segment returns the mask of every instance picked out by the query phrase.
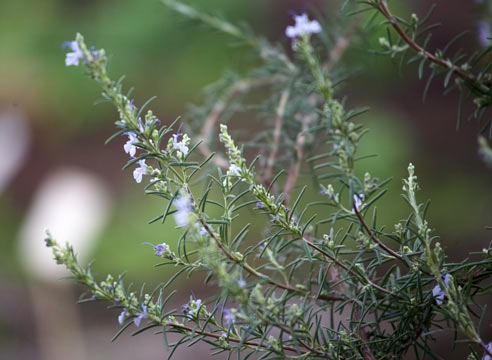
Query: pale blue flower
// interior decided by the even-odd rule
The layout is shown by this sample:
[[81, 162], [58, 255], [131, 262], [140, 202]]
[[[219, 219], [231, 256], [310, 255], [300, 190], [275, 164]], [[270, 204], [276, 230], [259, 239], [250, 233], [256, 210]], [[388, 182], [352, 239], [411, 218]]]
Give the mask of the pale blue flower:
[[142, 306], [142, 312], [138, 314], [137, 315], [133, 320], [134, 324], [138, 327], [139, 327], [142, 320], [148, 317], [147, 308], [147, 306], [143, 305]]
[[227, 174], [231, 176], [235, 176], [240, 177], [241, 175], [241, 168], [235, 164], [231, 164], [227, 173]]
[[202, 301], [201, 299], [198, 299], [194, 300], [190, 300], [190, 303], [186, 304], [183, 305], [182, 308], [181, 312], [185, 315], [190, 319], [191, 319], [195, 316], [197, 316], [199, 312], [202, 305]]
[[188, 146], [186, 144], [185, 139], [183, 139], [180, 141], [178, 141], [178, 140], [181, 135], [182, 134], [178, 133], [171, 136], [173, 136], [173, 148], [183, 154], [183, 156], [186, 156], [188, 154], [189, 150]]
[[182, 195], [175, 199], [173, 203], [177, 211], [174, 214], [175, 221], [178, 227], [182, 227], [189, 224], [189, 216], [192, 211], [192, 205], [190, 199], [186, 195]]
[[318, 21], [314, 20], [310, 21], [306, 13], [299, 15], [294, 15], [295, 25], [293, 26], [288, 26], [286, 29], [286, 36], [292, 39], [294, 39], [304, 34], [309, 34], [320, 33], [322, 29]]
[[[359, 195], [355, 194], [353, 196], [355, 210], [356, 209], [359, 213], [362, 207], [363, 202], [361, 201], [364, 199], [364, 195], [362, 194]], [[352, 209], [352, 213], [355, 213], [354, 209], [353, 211]]]
[[63, 43], [63, 47], [68, 47], [73, 51], [68, 53], [67, 52], [65, 62], [66, 66], [78, 66], [79, 64], [80, 59], [84, 59], [84, 54], [81, 49], [77, 41], [75, 40], [76, 41], [65, 42]]
[[[489, 354], [485, 353], [482, 359], [483, 360], [492, 360], [492, 358]], [[492, 342], [489, 342], [486, 346], [487, 350], [491, 353], [492, 353]]]
[[208, 234], [208, 232], [205, 227], [202, 226], [199, 233], [202, 235]]
[[225, 308], [224, 311], [224, 320], [228, 326], [230, 326], [234, 324], [235, 320], [235, 316], [233, 312], [232, 313], [230, 309]]
[[[432, 293], [435, 300], [438, 305], [442, 305], [442, 304], [446, 295], [445, 293], [441, 288], [439, 283], [433, 288]], [[449, 286], [449, 282], [451, 277], [449, 274], [445, 274], [443, 277], [444, 282], [447, 289]]]
[[129, 132], [127, 133], [126, 133], [128, 137], [128, 141], [124, 144], [124, 151], [132, 157], [134, 157], [136, 153], [136, 148], [135, 144], [138, 143], [138, 139], [134, 133], [130, 132]]
[[256, 204], [257, 209], [258, 208], [262, 208], [264, 207], [264, 203], [262, 201], [258, 201]]
[[135, 169], [134, 168], [133, 176], [135, 180], [137, 183], [141, 183], [144, 174], [145, 175], [147, 172], [147, 167], [145, 161], [146, 160], [139, 160], [138, 163], [141, 166]]
[[160, 244], [156, 245], [153, 244], [148, 242], [144, 242], [143, 244], [147, 244], [153, 246], [154, 254], [157, 256], [162, 257], [165, 253], [170, 251], [170, 250], [169, 246], [165, 243]]
[[145, 131], [145, 129], [142, 122], [141, 118], [139, 117], [138, 122], [137, 120], [139, 127], [140, 134], [141, 133], [143, 134]]
[[478, 40], [481, 46], [483, 47], [487, 47], [491, 45], [492, 45], [491, 37], [492, 37], [491, 27], [490, 27], [489, 23], [488, 23], [484, 21], [478, 21], [477, 24], [478, 36]]
[[238, 282], [239, 289], [240, 287], [241, 289], [246, 287], [247, 285], [246, 281], [244, 279], [240, 279]]
[[122, 325], [126, 318], [129, 314], [128, 310], [125, 307], [118, 317], [118, 321], [120, 325]]

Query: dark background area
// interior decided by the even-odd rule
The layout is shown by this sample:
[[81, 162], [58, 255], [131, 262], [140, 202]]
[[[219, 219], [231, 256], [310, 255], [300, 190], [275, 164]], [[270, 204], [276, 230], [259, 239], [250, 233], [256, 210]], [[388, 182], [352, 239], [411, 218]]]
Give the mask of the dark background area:
[[[86, 211], [88, 220], [101, 225], [83, 237], [84, 231], [74, 230], [87, 244], [81, 246], [83, 260], [96, 259], [95, 269], [99, 275], [128, 271], [127, 280], [155, 284], [168, 278], [172, 269], [154, 268], [155, 259], [150, 247], [140, 246], [143, 241], [174, 243], [178, 233], [171, 224], [147, 225], [147, 221], [163, 210], [163, 202], [143, 196], [143, 188], [133, 181], [130, 170], [120, 171], [127, 158], [121, 148], [124, 138], [105, 146], [104, 141], [112, 133], [117, 114], [109, 104], [93, 105], [101, 90], [79, 69], [65, 67], [61, 42], [73, 39], [76, 32], [84, 33], [87, 43], [104, 48], [110, 57], [110, 72], [114, 78], [126, 73], [125, 87], [135, 87], [134, 95], [137, 106], [153, 95], [158, 95], [150, 107], [164, 122], [169, 123], [186, 111], [186, 103], [202, 101], [202, 88], [220, 76], [226, 68], [244, 72], [253, 64], [245, 48], [232, 45], [231, 39], [184, 20], [156, 0], [133, 1], [125, 0], [44, 0], [3, 0], [0, 4], [0, 139], [4, 165], [0, 170], [0, 359], [152, 359], [164, 357], [167, 352], [159, 335], [124, 336], [111, 345], [110, 338], [118, 330], [117, 311], [107, 311], [102, 303], [73, 305], [82, 290], [40, 265], [33, 266], [42, 257], [33, 241], [42, 242], [44, 227], [54, 223], [67, 224], [72, 211], [59, 213], [46, 210], [58, 199], [40, 195], [47, 188], [61, 189], [56, 177], [68, 174], [90, 180], [100, 194]], [[370, 106], [372, 110], [359, 119], [371, 130], [363, 142], [362, 153], [376, 153], [380, 156], [360, 165], [379, 178], [393, 177], [388, 193], [379, 203], [379, 223], [390, 226], [409, 213], [399, 194], [409, 161], [415, 164], [421, 187], [420, 199], [431, 199], [429, 220], [452, 260], [462, 259], [469, 251], [481, 251], [491, 239], [484, 227], [492, 224], [490, 184], [492, 172], [479, 158], [476, 137], [479, 127], [475, 121], [465, 122], [460, 130], [456, 132], [457, 93], [442, 96], [442, 78], [434, 82], [424, 104], [421, 97], [426, 81], [418, 81], [415, 66], [404, 67], [400, 73], [395, 62], [367, 51], [370, 46], [377, 48], [378, 33], [368, 33], [366, 44], [359, 43], [346, 54], [345, 67], [363, 68], [340, 91], [350, 106]], [[188, 0], [204, 10], [223, 14], [232, 21], [245, 21], [258, 33], [289, 47], [291, 42], [283, 36], [285, 26], [291, 23], [289, 9], [300, 11], [307, 5], [327, 13], [328, 22], [336, 7], [332, 1], [268, 1]], [[454, 46], [471, 52], [479, 48], [475, 23], [486, 15], [472, 1], [440, 0], [431, 21], [443, 23], [434, 33], [430, 48], [441, 47], [456, 34], [467, 29], [471, 31]], [[183, 278], [177, 282], [179, 295], [174, 304], [177, 308], [194, 292], [205, 298], [214, 290], [202, 285], [201, 279], [188, 280]], [[429, 1], [407, 1], [392, 5], [396, 14], [426, 13]], [[210, 358], [206, 345], [179, 349], [176, 358]], [[451, 339], [439, 341], [440, 352], [445, 359], [464, 359], [467, 350], [452, 351]], [[254, 129], [257, 122], [233, 122], [233, 128]], [[55, 214], [49, 224], [38, 226], [36, 220], [44, 215]], [[73, 200], [73, 209], [84, 195], [82, 190]], [[473, 103], [464, 106], [465, 115], [473, 111]], [[484, 334], [490, 321], [485, 321], [482, 329]], [[69, 238], [57, 238], [60, 242], [73, 241]]]

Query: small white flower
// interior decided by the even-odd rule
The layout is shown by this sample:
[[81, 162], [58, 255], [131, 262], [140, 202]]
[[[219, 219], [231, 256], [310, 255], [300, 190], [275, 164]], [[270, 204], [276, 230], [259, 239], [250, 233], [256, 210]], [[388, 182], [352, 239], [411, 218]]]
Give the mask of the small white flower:
[[294, 39], [301, 35], [311, 33], [309, 34], [319, 33], [322, 31], [321, 26], [318, 21], [314, 20], [310, 21], [306, 13], [301, 14], [303, 15], [294, 15], [295, 25], [293, 26], [288, 26], [286, 29], [286, 36], [292, 39]]
[[143, 175], [145, 175], [147, 172], [147, 167], [145, 163], [145, 160], [139, 160], [138, 163], [140, 166], [140, 167], [135, 169], [133, 173], [133, 176], [136, 182], [139, 183], [142, 181]]
[[127, 133], [128, 137], [128, 141], [124, 144], [124, 151], [132, 157], [134, 157], [136, 153], [136, 147], [135, 145], [138, 141], [138, 139], [134, 133], [129, 132]]
[[73, 51], [68, 53], [67, 52], [65, 62], [66, 66], [77, 66], [79, 65], [79, 61], [84, 58], [84, 54], [81, 49], [77, 41], [75, 40], [76, 41], [72, 41], [63, 43], [63, 47], [67, 47], [71, 49]]
[[186, 195], [178, 197], [173, 203], [177, 211], [174, 214], [175, 221], [178, 227], [182, 227], [189, 224], [189, 216], [192, 211], [192, 205], [190, 200]]
[[[353, 196], [355, 210], [356, 208], [358, 212], [361, 210], [363, 204], [362, 203], [363, 198], [364, 200], [364, 195], [362, 194], [359, 195], [355, 194]], [[354, 209], [353, 211], [352, 209], [352, 213], [355, 213]]]
[[234, 164], [231, 164], [229, 169], [227, 173], [227, 174], [231, 176], [235, 176], [240, 177], [241, 175], [241, 171], [240, 167]]
[[180, 136], [179, 132], [178, 134], [173, 134], [173, 148], [184, 156], [188, 155], [189, 149], [187, 145], [188, 141], [187, 142], [188, 139], [187, 134], [183, 135], [183, 139], [181, 141], [177, 141]]

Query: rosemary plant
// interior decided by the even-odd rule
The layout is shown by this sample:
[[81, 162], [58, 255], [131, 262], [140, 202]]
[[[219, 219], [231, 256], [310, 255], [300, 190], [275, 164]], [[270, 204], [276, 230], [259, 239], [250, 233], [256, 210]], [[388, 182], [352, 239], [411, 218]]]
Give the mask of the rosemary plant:
[[[259, 58], [259, 65], [244, 77], [230, 73], [213, 86], [204, 106], [191, 108], [183, 123], [163, 124], [145, 104], [139, 108], [123, 90], [122, 80], [116, 81], [109, 76], [105, 51], [89, 48], [80, 34], [70, 43], [65, 65], [82, 66], [101, 87], [103, 96], [118, 110], [117, 131], [109, 140], [122, 136], [129, 137], [123, 149], [131, 157], [125, 167], [133, 169], [133, 177], [138, 183], [145, 182], [145, 193], [158, 196], [165, 201], [165, 211], [151, 221], [174, 221], [183, 232], [174, 249], [166, 243], [150, 245], [163, 264], [173, 264], [176, 272], [166, 284], [149, 294], [130, 291], [120, 276], [97, 281], [89, 268], [80, 265], [70, 244], [62, 246], [48, 234], [46, 240], [58, 263], [67, 266], [75, 279], [89, 289], [87, 300], [103, 300], [119, 310], [120, 332], [131, 329], [137, 334], [155, 328], [171, 349], [170, 358], [178, 346], [202, 341], [210, 344], [214, 354], [226, 352], [239, 358], [358, 359], [399, 359], [404, 357], [441, 359], [433, 345], [437, 332], [451, 331], [469, 345], [469, 359], [492, 359], [492, 343], [481, 335], [479, 325], [485, 310], [475, 298], [491, 294], [492, 246], [474, 253], [460, 263], [449, 263], [435, 231], [425, 218], [428, 205], [417, 198], [419, 187], [413, 164], [408, 165], [408, 178], [403, 180], [402, 194], [409, 207], [408, 217], [389, 227], [377, 223], [375, 202], [384, 195], [386, 183], [364, 171], [358, 146], [366, 130], [354, 119], [366, 109], [348, 109], [335, 86], [342, 76], [336, 67], [351, 39], [361, 32], [359, 13], [372, 11], [371, 22], [394, 30], [379, 40], [383, 54], [401, 57], [401, 66], [418, 61], [419, 78], [427, 64], [432, 71], [429, 82], [442, 73], [444, 85], [462, 92], [461, 102], [472, 96], [477, 108], [471, 116], [481, 120], [492, 101], [490, 66], [487, 62], [486, 50], [465, 60], [461, 52], [448, 59], [447, 48], [435, 51], [427, 50], [428, 38], [418, 40], [431, 29], [413, 13], [407, 21], [393, 15], [385, 0], [347, 1], [340, 16], [340, 34], [333, 36], [328, 28], [304, 14], [294, 16], [295, 24], [286, 28], [286, 36], [290, 38], [293, 54], [246, 29], [199, 11], [176, 0], [162, 0], [171, 9], [240, 40]], [[166, 287], [183, 272], [191, 276], [198, 272], [207, 273], [206, 282], [220, 289], [212, 299], [202, 300], [193, 296], [181, 309], [170, 309], [168, 303], [173, 294]], [[226, 122], [242, 109], [255, 109], [267, 119], [264, 130], [241, 146], [229, 132]], [[306, 204], [302, 200], [307, 187], [295, 187], [299, 174], [308, 168], [321, 200]], [[237, 227], [239, 212], [246, 207], [253, 212], [252, 219], [266, 225], [261, 239], [250, 236], [249, 226]], [[479, 137], [484, 158], [492, 159], [488, 138]], [[259, 103], [251, 103], [247, 95], [260, 89], [264, 95]], [[179, 342], [167, 343], [168, 333], [182, 334]], [[196, 181], [204, 183], [203, 191], [195, 193], [190, 185]], [[221, 208], [221, 217], [211, 217], [211, 208]], [[220, 199], [210, 195], [218, 190]], [[488, 121], [483, 130], [492, 129]]]

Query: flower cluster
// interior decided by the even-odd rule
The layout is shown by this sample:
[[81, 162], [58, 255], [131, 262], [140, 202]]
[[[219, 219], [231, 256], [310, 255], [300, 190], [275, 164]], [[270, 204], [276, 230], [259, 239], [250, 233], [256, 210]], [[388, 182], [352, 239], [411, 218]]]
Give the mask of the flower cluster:
[[84, 59], [84, 54], [79, 45], [78, 40], [73, 40], [75, 41], [68, 41], [63, 43], [63, 47], [68, 47], [72, 51], [67, 53], [66, 56], [65, 62], [66, 66], [78, 66], [80, 61]]
[[[187, 134], [185, 134], [181, 135], [178, 131], [178, 133], [173, 135], [172, 136], [169, 141], [168, 145], [167, 150], [171, 153], [175, 152], [178, 159], [183, 160], [185, 159], [188, 154], [189, 150], [189, 147], [190, 139]], [[182, 137], [181, 141], [179, 138]]]
[[[441, 287], [439, 283], [432, 289], [432, 294], [435, 300], [438, 305], [442, 305], [446, 294], [445, 292]], [[451, 278], [450, 274], [446, 274], [442, 276], [443, 281], [447, 289], [449, 286], [449, 282]]]
[[303, 14], [294, 16], [295, 24], [294, 26], [287, 26], [285, 33], [287, 37], [294, 39], [300, 36], [308, 34], [314, 34], [322, 32], [321, 26], [317, 20], [309, 20], [307, 14], [303, 13]]

